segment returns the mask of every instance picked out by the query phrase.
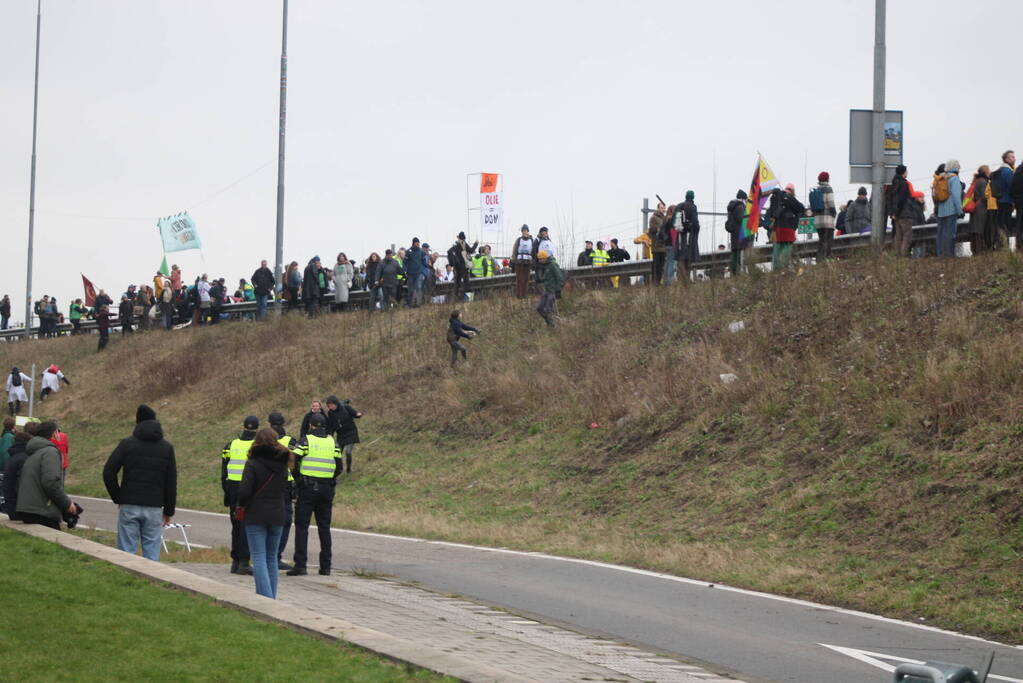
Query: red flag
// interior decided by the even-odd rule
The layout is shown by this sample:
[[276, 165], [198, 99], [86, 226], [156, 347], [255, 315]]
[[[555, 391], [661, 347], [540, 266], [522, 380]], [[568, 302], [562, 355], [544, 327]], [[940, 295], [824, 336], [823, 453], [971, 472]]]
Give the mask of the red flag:
[[92, 282], [82, 274], [82, 277], [85, 295], [84, 302], [86, 306], [91, 307], [95, 306], [96, 291]]

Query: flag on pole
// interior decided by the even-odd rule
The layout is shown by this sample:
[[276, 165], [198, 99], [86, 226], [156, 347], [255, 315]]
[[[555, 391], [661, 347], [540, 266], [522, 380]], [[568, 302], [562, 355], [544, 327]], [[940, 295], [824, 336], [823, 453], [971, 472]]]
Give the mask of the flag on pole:
[[481, 228], [482, 232], [503, 232], [503, 211], [502, 192], [497, 190], [500, 174], [494, 173], [481, 173], [480, 196], [480, 208]]
[[168, 266], [166, 256], [164, 255], [161, 265], [158, 271], [165, 276], [168, 277], [170, 276], [170, 270]]
[[158, 227], [163, 243], [163, 249], [165, 253], [192, 249], [201, 249], [201, 241], [195, 221], [186, 211], [174, 216], [159, 219]]
[[95, 307], [96, 291], [92, 282], [82, 274], [81, 275], [83, 281], [84, 293], [85, 293], [84, 302], [87, 307]]
[[745, 215], [742, 227], [742, 240], [751, 240], [758, 233], [760, 221], [760, 214], [772, 191], [780, 186], [780, 183], [763, 157], [758, 152], [758, 158], [746, 204]]

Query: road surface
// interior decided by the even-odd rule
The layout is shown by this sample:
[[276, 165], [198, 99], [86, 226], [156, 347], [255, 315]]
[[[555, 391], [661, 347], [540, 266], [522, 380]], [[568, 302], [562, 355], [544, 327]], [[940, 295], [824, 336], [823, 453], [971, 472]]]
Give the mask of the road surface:
[[[888, 683], [894, 666], [903, 661], [948, 661], [979, 668], [990, 651], [997, 651], [990, 681], [1023, 682], [1023, 649], [887, 618], [615, 565], [529, 553], [334, 529], [334, 568], [341, 571], [354, 569], [391, 575], [443, 593], [457, 594], [545, 621], [714, 665], [747, 680]], [[190, 524], [188, 540], [213, 547], [229, 545], [229, 521], [224, 514], [179, 509], [174, 522]], [[107, 500], [78, 497], [86, 508], [82, 525], [116, 530], [116, 507]], [[310, 534], [309, 558], [317, 558], [318, 544], [315, 532]], [[180, 532], [171, 530], [166, 537], [176, 541]], [[291, 556], [291, 541], [284, 557]]]

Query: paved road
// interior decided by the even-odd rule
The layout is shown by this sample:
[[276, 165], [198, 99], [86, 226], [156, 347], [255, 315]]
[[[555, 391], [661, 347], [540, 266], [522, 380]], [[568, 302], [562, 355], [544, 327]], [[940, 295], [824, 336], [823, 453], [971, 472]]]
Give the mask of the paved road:
[[[334, 569], [357, 569], [389, 574], [441, 592], [458, 594], [550, 622], [681, 656], [732, 672], [746, 680], [856, 682], [890, 682], [890, 669], [904, 659], [951, 661], [979, 667], [990, 650], [997, 652], [991, 681], [1023, 681], [1023, 649], [1002, 645], [875, 616], [628, 568], [579, 560], [334, 529]], [[229, 523], [225, 515], [180, 509], [174, 521], [191, 524], [189, 540], [208, 545], [223, 546], [229, 539]], [[87, 510], [82, 524], [110, 529], [116, 528], [116, 509], [108, 501], [81, 498]], [[315, 559], [318, 548], [310, 547], [310, 557]]]

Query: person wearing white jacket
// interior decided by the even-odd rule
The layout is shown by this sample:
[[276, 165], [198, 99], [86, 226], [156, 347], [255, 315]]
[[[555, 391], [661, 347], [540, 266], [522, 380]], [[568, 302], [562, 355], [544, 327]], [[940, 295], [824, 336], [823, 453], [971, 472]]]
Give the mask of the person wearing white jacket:
[[22, 373], [19, 368], [13, 367], [7, 379], [6, 386], [8, 393], [8, 403], [10, 415], [14, 416], [20, 411], [21, 403], [28, 401], [24, 383], [33, 381], [32, 378]]
[[42, 379], [42, 387], [40, 397], [40, 401], [45, 400], [49, 394], [59, 392], [60, 390], [60, 383], [62, 380], [65, 384], [70, 385], [69, 381], [62, 372], [57, 365], [51, 365], [43, 372]]

